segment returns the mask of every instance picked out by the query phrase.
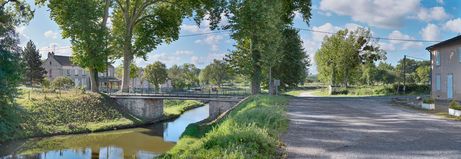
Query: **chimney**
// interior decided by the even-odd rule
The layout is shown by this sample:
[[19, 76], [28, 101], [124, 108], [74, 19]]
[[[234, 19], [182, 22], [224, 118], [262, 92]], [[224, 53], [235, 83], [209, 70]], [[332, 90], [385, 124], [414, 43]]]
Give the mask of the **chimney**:
[[48, 52], [48, 58], [53, 57], [54, 56], [54, 52]]

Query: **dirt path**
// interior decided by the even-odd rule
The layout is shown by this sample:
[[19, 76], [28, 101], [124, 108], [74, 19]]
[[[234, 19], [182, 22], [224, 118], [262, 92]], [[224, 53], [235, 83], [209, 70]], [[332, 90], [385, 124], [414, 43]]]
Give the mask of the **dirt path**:
[[415, 111], [402, 109], [391, 105], [388, 98], [370, 97], [306, 97], [302, 98], [294, 98], [289, 102], [288, 113], [290, 120], [288, 132], [282, 137], [287, 146], [288, 158], [396, 158], [461, 158], [461, 122], [449, 121], [443, 120], [431, 115], [419, 113]]

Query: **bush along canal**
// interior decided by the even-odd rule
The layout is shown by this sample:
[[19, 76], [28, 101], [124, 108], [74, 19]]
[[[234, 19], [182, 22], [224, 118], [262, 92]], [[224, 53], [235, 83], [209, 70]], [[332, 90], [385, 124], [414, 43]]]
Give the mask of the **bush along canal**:
[[143, 127], [137, 128], [109, 131], [97, 133], [59, 136], [11, 142], [0, 146], [0, 159], [21, 158], [61, 159], [84, 159], [97, 158], [118, 159], [124, 158], [151, 159], [170, 150], [179, 139], [181, 135], [189, 124], [196, 123], [209, 117], [209, 106], [207, 105], [189, 110], [184, 113], [174, 120]]

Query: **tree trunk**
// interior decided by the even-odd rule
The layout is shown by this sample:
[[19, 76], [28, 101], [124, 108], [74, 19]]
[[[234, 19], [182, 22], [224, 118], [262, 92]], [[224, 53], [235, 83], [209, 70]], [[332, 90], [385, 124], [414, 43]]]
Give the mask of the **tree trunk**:
[[123, 71], [122, 84], [121, 88], [122, 87], [121, 91], [124, 92], [129, 92], [130, 78], [130, 69], [131, 59], [126, 55], [127, 53], [125, 52], [123, 63]]
[[[255, 95], [259, 94], [261, 92], [261, 88], [260, 83], [261, 85], [261, 80], [260, 78], [262, 73], [261, 70], [261, 66], [256, 62], [255, 61], [253, 68], [253, 75], [251, 83], [252, 90], [252, 94]], [[253, 56], [256, 57], [260, 57], [258, 56]]]
[[96, 69], [92, 68], [89, 68], [90, 81], [91, 85], [91, 91], [94, 92], [99, 92], [98, 81], [97, 82], [98, 75], [98, 71], [97, 73]]
[[130, 16], [130, 12], [129, 1], [126, 1], [127, 3], [124, 13], [125, 25], [125, 30], [126, 32], [124, 38], [124, 52], [123, 67], [122, 88], [121, 92], [129, 92], [130, 78], [130, 65], [133, 59], [132, 44], [132, 35], [133, 37], [132, 30], [134, 21], [132, 16]]

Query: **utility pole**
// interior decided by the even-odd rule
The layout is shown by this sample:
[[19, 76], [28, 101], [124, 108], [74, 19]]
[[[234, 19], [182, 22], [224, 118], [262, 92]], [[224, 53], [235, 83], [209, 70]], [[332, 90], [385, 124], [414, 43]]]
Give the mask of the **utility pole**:
[[405, 55], [404, 54], [403, 63], [403, 91], [405, 95], [406, 93], [406, 60], [407, 56]]

